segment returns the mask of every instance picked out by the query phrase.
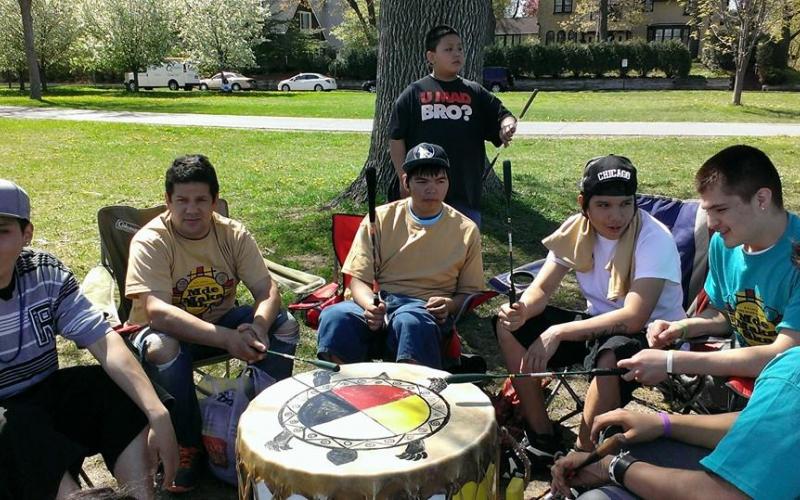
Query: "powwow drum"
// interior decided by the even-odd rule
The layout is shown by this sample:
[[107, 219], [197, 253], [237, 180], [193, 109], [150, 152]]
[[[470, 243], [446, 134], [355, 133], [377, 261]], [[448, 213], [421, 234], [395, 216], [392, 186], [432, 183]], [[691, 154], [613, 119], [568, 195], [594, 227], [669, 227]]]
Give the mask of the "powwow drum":
[[256, 397], [240, 418], [237, 440], [237, 460], [240, 500], [256, 497], [260, 500], [295, 498], [318, 499], [497, 499], [498, 436], [493, 407], [486, 395], [472, 384], [445, 385], [441, 379], [448, 373], [421, 366], [389, 363], [361, 363], [343, 366], [339, 373], [320, 370], [307, 372], [274, 384]]

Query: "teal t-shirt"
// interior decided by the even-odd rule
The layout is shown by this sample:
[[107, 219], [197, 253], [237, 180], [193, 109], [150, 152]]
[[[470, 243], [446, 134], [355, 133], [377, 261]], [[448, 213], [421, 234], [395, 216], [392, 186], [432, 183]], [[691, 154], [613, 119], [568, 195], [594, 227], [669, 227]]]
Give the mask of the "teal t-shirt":
[[734, 424], [712, 453], [700, 461], [705, 468], [721, 477], [754, 499], [767, 499], [774, 500], [799, 498], [800, 492], [800, 433], [797, 428], [800, 421], [800, 347], [794, 347], [779, 355], [767, 365], [757, 379], [751, 399]]
[[709, 271], [705, 284], [705, 289], [713, 306], [722, 311], [727, 311], [738, 341], [741, 346], [763, 345], [772, 343], [779, 331], [785, 328], [800, 331], [800, 269], [792, 260], [795, 244], [800, 244], [800, 219], [794, 214], [788, 214], [788, 224], [782, 237], [769, 249], [756, 253], [746, 253], [742, 245], [728, 249], [719, 234], [714, 234], [709, 245]]

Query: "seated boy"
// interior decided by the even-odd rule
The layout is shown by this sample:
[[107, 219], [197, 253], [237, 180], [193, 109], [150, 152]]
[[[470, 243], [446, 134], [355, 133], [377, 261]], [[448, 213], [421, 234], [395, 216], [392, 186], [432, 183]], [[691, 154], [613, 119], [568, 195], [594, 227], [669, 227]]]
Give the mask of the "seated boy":
[[646, 349], [629, 359], [620, 361], [619, 366], [630, 369], [626, 377], [647, 384], [657, 384], [666, 378], [668, 373], [703, 374], [718, 376], [756, 377], [765, 365], [779, 353], [800, 344], [800, 240], [800, 217], [784, 209], [781, 180], [777, 170], [765, 153], [750, 146], [739, 145], [726, 148], [708, 159], [695, 175], [695, 183], [703, 208], [707, 210], [709, 229], [716, 231], [709, 245], [709, 272], [704, 286], [710, 300], [709, 307], [697, 317], [678, 321], [655, 321], [648, 332], [651, 346], [657, 348], [670, 343], [680, 337], [691, 337], [709, 334], [727, 334], [733, 330], [738, 348], [721, 351], [703, 352]]
[[[559, 367], [583, 362], [586, 368], [613, 368], [618, 360], [628, 358], [646, 346], [644, 327], [657, 318], [684, 319], [679, 255], [674, 241], [668, 229], [645, 211], [636, 208], [635, 197], [637, 186], [636, 169], [627, 158], [613, 155], [591, 159], [584, 168], [578, 201], [582, 212], [571, 217], [554, 233], [542, 242], [550, 251], [543, 267], [517, 303], [501, 307], [496, 324], [497, 336], [509, 371], [545, 371], [548, 366]], [[554, 431], [545, 409], [542, 390], [537, 379], [513, 379], [522, 404], [528, 429], [529, 451], [546, 463], [563, 446]], [[576, 447], [588, 450], [593, 446], [588, 439], [593, 417], [627, 403], [635, 386], [616, 377], [604, 376], [592, 380], [587, 396]], [[581, 291], [587, 302], [587, 312], [568, 311], [547, 304], [570, 268], [575, 270]]]
[[[127, 493], [138, 499], [154, 498], [151, 453], [159, 455], [164, 464], [165, 484], [171, 484], [178, 458], [175, 436], [167, 411], [159, 400], [145, 374], [120, 337], [81, 293], [75, 276], [57, 259], [48, 253], [27, 248], [32, 239], [33, 226], [30, 222], [30, 204], [27, 192], [12, 182], [0, 179], [0, 500], [63, 498], [79, 489], [76, 479], [84, 458], [101, 452], [107, 466]], [[88, 350], [101, 365], [58, 369], [57, 334]]]
[[[192, 155], [176, 159], [166, 173], [166, 211], [137, 231], [131, 243], [125, 295], [133, 300], [130, 322], [149, 326], [135, 336], [134, 343], [141, 356], [147, 374], [176, 399], [170, 411], [180, 447], [181, 463], [171, 492], [184, 492], [193, 489], [196, 481], [196, 471], [202, 457], [201, 418], [192, 375], [192, 361], [225, 354], [259, 366], [276, 380], [292, 374], [292, 361], [267, 353], [267, 349], [293, 355], [298, 339], [298, 324], [281, 306], [281, 298], [253, 237], [242, 225], [215, 212], [218, 200], [219, 186], [215, 170], [205, 155]], [[242, 280], [254, 298], [254, 306], [236, 306], [236, 286]]]
[[[445, 151], [436, 144], [421, 143], [410, 150], [403, 165], [402, 183], [410, 193], [410, 197], [378, 207], [376, 213], [377, 262], [373, 261], [368, 217], [362, 222], [341, 272], [352, 276], [349, 288], [352, 299], [325, 309], [322, 313], [318, 333], [318, 356], [341, 364], [368, 360], [371, 345], [385, 340], [378, 353], [397, 361], [442, 367], [440, 338], [452, 328], [451, 317], [456, 314], [469, 294], [482, 290], [484, 281], [479, 230], [473, 221], [443, 202], [449, 186], [449, 162]], [[382, 292], [379, 303], [375, 305], [372, 285], [376, 279]]]

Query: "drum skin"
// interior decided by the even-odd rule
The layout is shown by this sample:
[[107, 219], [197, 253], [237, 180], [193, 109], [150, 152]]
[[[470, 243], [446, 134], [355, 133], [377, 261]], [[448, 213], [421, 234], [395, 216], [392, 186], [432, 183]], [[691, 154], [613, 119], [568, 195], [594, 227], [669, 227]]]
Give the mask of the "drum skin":
[[242, 415], [238, 428], [237, 453], [240, 498], [250, 498], [254, 483], [264, 481], [276, 499], [284, 499], [295, 493], [307, 498], [348, 499], [428, 498], [438, 493], [457, 498], [461, 490], [485, 489], [489, 499], [498, 496], [496, 471], [498, 440], [493, 406], [486, 395], [472, 384], [452, 384], [437, 392], [430, 389], [432, 379], [445, 377], [448, 373], [416, 365], [388, 363], [360, 363], [345, 366], [337, 373], [320, 370], [303, 373], [277, 383], [260, 394]]

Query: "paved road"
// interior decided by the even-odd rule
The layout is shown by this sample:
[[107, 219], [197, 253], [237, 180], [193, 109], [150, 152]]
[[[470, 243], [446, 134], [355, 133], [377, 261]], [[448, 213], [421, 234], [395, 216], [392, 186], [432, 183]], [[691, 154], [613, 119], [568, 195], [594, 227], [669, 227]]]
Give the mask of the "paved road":
[[[372, 120], [366, 119], [280, 117], [193, 114], [177, 114], [138, 112], [83, 110], [62, 108], [45, 108], [0, 106], [0, 118], [46, 119], [76, 121], [106, 122], [179, 126], [216, 127], [250, 129], [355, 132], [368, 133], [372, 128]], [[800, 124], [786, 123], [713, 123], [691, 122], [523, 122], [518, 126], [517, 137], [627, 136], [800, 136]]]

